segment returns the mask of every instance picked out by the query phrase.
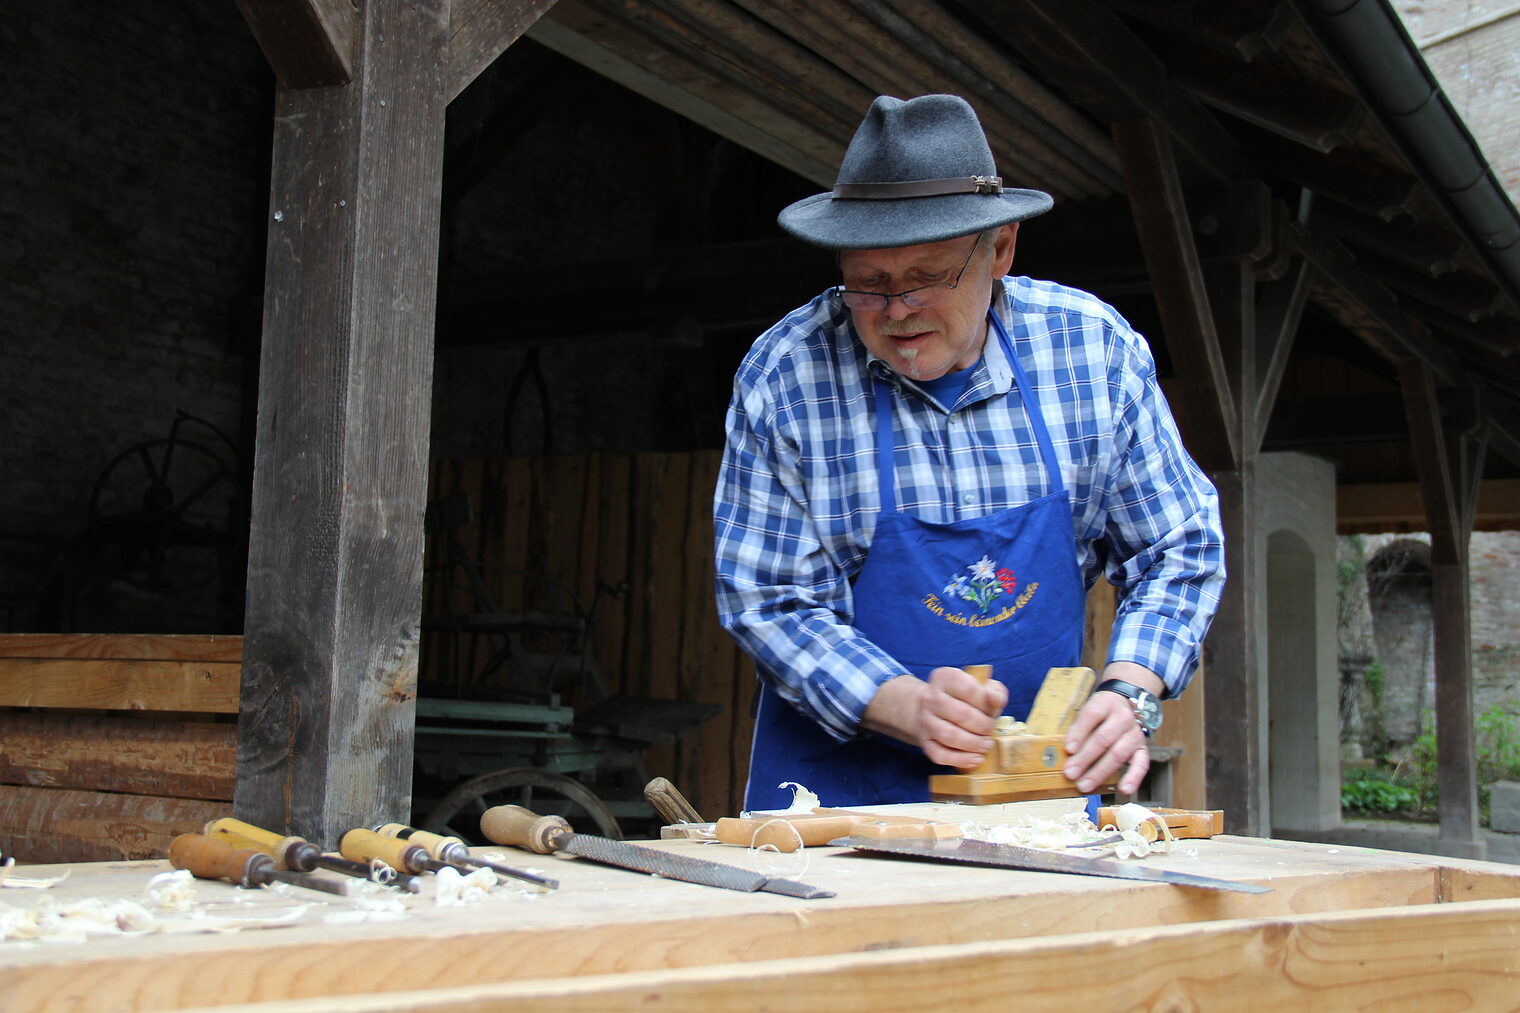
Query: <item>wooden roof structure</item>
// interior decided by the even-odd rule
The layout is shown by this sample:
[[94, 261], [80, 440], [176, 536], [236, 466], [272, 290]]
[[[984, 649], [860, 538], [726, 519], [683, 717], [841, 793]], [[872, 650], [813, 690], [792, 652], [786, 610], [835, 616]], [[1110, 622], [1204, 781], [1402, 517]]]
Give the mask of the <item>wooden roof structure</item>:
[[[944, 0], [391, 0], [238, 0], [278, 79], [236, 800], [240, 817], [322, 839], [380, 813], [401, 816], [410, 776], [432, 349], [483, 307], [438, 301], [437, 259], [447, 105], [522, 34], [827, 189], [850, 136], [874, 94], [959, 93], [978, 109], [1007, 182], [1052, 191], [1058, 207], [1021, 241], [1019, 271], [1089, 287], [1150, 326], [1186, 443], [1222, 492], [1232, 575], [1255, 573], [1255, 460], [1263, 449], [1308, 448], [1333, 457], [1347, 486], [1394, 482], [1419, 492], [1419, 518], [1365, 515], [1368, 528], [1408, 522], [1432, 533], [1444, 840], [1457, 850], [1477, 837], [1466, 597], [1467, 535], [1476, 524], [1514, 526], [1520, 441], [1520, 218], [1384, 0], [1022, 0], [976, 5]], [[1262, 784], [1252, 580], [1232, 580], [1207, 646], [1210, 801], [1240, 809], [1239, 833], [1257, 833]], [[640, 284], [689, 293], [672, 272], [715, 269], [726, 250], [666, 264]], [[693, 297], [698, 312], [769, 322], [776, 315], [764, 300], [738, 309]], [[590, 328], [561, 297], [536, 307], [527, 291], [515, 309]], [[744, 277], [752, 289], [800, 258], [789, 253], [748, 255], [768, 267]], [[565, 187], [605, 188], [605, 166], [566, 166]]]

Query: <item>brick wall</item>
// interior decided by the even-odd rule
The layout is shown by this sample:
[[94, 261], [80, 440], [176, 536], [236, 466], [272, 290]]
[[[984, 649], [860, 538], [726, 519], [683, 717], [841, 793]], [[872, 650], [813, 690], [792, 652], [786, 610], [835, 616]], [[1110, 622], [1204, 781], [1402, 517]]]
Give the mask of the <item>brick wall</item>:
[[205, 419], [237, 441], [242, 427], [243, 346], [238, 335], [256, 327], [261, 272], [272, 78], [234, 3], [130, 4], [23, 0], [0, 21], [0, 257], [0, 320], [7, 366], [0, 370], [0, 403], [5, 404], [6, 436], [0, 447], [0, 627], [34, 627], [61, 599], [39, 594], [34, 567], [68, 572], [76, 620], [99, 629], [131, 629], [167, 607], [190, 629], [219, 625], [214, 603], [203, 592], [169, 604], [158, 594], [103, 595], [100, 548], [86, 542], [91, 492], [111, 459], [136, 442], [163, 437], [177, 410]]

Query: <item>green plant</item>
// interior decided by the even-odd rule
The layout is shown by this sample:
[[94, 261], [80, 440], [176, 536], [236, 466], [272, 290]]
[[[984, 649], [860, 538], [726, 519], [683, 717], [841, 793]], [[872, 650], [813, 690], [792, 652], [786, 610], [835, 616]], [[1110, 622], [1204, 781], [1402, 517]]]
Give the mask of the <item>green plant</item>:
[[1382, 690], [1386, 673], [1382, 663], [1376, 658], [1372, 658], [1364, 669], [1363, 677], [1366, 685], [1372, 697], [1375, 704], [1380, 704]]
[[[1501, 705], [1491, 705], [1475, 720], [1475, 770], [1478, 787], [1480, 822], [1485, 825], [1489, 822], [1491, 786], [1495, 781], [1520, 779], [1520, 714]], [[1427, 710], [1422, 717], [1422, 733], [1415, 739], [1403, 760], [1395, 765], [1392, 781], [1414, 792], [1417, 797], [1416, 814], [1427, 817], [1436, 813], [1439, 807], [1439, 753], [1433, 713]]]
[[1389, 780], [1386, 771], [1378, 769], [1349, 771], [1343, 781], [1341, 792], [1341, 809], [1369, 814], [1382, 815], [1400, 814], [1418, 805], [1418, 794], [1412, 789]]

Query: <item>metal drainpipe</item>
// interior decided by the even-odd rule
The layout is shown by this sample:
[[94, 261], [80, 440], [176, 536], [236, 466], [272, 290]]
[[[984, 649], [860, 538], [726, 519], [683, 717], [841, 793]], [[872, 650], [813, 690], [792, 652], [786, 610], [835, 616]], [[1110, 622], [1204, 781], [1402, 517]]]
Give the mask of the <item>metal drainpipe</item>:
[[1440, 88], [1388, 0], [1292, 0], [1311, 29], [1320, 38], [1423, 181], [1432, 188], [1490, 266], [1511, 301], [1520, 307], [1520, 214], [1483, 157], [1475, 140]]

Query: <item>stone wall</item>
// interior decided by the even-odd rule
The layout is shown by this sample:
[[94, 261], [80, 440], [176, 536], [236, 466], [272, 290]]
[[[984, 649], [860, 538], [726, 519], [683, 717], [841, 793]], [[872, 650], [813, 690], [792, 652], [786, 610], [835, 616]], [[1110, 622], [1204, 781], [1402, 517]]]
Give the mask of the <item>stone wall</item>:
[[[1342, 658], [1376, 658], [1383, 672], [1379, 706], [1375, 711], [1372, 694], [1361, 691], [1353, 727], [1343, 729], [1343, 738], [1359, 739], [1363, 750], [1372, 754], [1407, 745], [1420, 733], [1423, 712], [1433, 710], [1436, 691], [1431, 630], [1428, 534], [1343, 537], [1339, 542], [1343, 572], [1366, 568], [1348, 588], [1349, 614], [1343, 615], [1339, 636]], [[1474, 532], [1471, 542], [1471, 633], [1475, 716], [1494, 706], [1520, 712], [1520, 610], [1514, 606], [1520, 591], [1520, 532]], [[1366, 572], [1373, 573], [1373, 586], [1367, 585]]]

